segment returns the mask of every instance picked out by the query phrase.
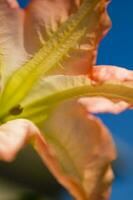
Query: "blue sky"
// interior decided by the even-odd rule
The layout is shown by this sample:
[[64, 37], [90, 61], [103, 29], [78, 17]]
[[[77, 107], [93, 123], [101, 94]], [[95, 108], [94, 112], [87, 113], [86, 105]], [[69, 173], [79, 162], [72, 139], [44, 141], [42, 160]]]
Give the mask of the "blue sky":
[[[98, 60], [97, 64], [107, 64], [120, 66], [128, 68], [133, 70], [133, 49], [132, 51], [133, 45], [133, 1], [129, 0], [124, 1], [120, 0], [112, 0], [108, 10], [113, 23], [112, 29], [102, 42], [99, 51]], [[117, 144], [118, 150], [120, 153], [119, 159], [118, 166], [116, 165], [116, 170], [117, 177], [113, 187], [113, 192], [111, 200], [118, 200], [118, 199], [122, 200], [129, 199], [127, 200], [133, 199], [133, 174], [127, 172], [132, 171], [133, 165], [133, 131], [132, 127], [133, 121], [133, 111], [127, 111], [119, 115], [114, 116], [109, 114], [101, 116], [104, 121], [108, 126], [112, 132]], [[125, 175], [122, 176], [122, 170], [123, 166], [120, 161], [119, 162], [121, 156], [124, 161], [125, 166], [126, 164], [125, 171]], [[130, 146], [126, 148], [125, 144]], [[27, 1], [28, 0], [24, 0], [23, 3]], [[22, 3], [22, 0], [19, 1]]]

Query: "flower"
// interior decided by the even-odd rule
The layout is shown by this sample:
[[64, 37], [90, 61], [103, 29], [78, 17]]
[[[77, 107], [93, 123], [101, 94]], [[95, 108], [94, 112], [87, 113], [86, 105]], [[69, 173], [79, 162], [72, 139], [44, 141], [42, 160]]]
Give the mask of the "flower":
[[116, 157], [116, 149], [109, 131], [99, 119], [92, 114], [94, 113], [105, 112], [118, 113], [131, 107], [133, 103], [133, 72], [122, 68], [110, 66], [95, 66], [96, 54], [97, 48], [101, 39], [109, 29], [111, 23], [106, 11], [107, 0], [86, 0], [82, 1], [78, 0], [57, 0], [51, 1], [33, 0], [25, 10], [21, 10], [15, 0], [1, 0], [0, 11], [1, 28], [0, 29], [1, 65], [1, 85], [0, 108], [0, 158], [7, 161], [11, 161], [25, 144], [31, 141], [33, 146], [37, 151], [42, 159], [56, 178], [71, 194], [76, 200], [87, 200], [91, 199], [96, 200], [107, 200], [109, 197], [113, 175], [111, 164]]

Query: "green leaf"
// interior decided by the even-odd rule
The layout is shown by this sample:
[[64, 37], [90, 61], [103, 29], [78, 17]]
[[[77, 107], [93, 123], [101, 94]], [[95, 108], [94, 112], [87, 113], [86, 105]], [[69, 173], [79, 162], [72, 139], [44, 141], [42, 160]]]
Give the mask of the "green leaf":
[[2, 92], [1, 98], [0, 101], [0, 109], [1, 111], [0, 116], [6, 115], [10, 109], [18, 104], [25, 97], [40, 78], [42, 76], [49, 72], [52, 69], [59, 65], [59, 64], [64, 58], [71, 49], [72, 48], [80, 41], [85, 34], [87, 30], [87, 22], [92, 13], [96, 6], [99, 2], [99, 0], [85, 0], [82, 5], [79, 9], [77, 13], [70, 17], [68, 21], [61, 26], [57, 32], [53, 35], [49, 41], [45, 43], [41, 50], [28, 62], [24, 65], [18, 69], [9, 77]]
[[120, 81], [109, 81], [102, 84], [96, 85], [93, 84], [90, 79], [86, 76], [70, 76], [58, 75], [56, 76], [52, 76], [46, 77], [39, 82], [31, 91], [29, 95], [20, 103], [20, 106], [23, 110], [21, 114], [17, 116], [15, 115], [13, 116], [12, 117], [10, 113], [4, 120], [6, 121], [10, 119], [21, 118], [25, 118], [29, 119], [38, 124], [39, 123], [45, 120], [50, 111], [60, 102], [65, 100], [79, 97], [84, 96], [102, 96], [106, 97], [110, 99], [121, 100], [123, 100], [131, 104], [133, 104], [133, 85], [119, 82]]

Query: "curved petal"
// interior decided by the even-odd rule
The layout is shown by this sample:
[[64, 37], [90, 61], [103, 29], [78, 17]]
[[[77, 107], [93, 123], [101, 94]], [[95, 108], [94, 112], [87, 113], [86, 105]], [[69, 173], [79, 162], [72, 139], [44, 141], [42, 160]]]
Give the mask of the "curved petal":
[[34, 137], [34, 135], [39, 134], [39, 130], [32, 124], [33, 123], [27, 120], [19, 119], [20, 120], [15, 120], [7, 122], [7, 123], [0, 126], [0, 159], [7, 161], [12, 161], [20, 149], [33, 137]]
[[44, 129], [45, 133], [43, 138], [39, 131], [30, 121], [22, 119], [14, 120], [9, 122], [5, 124], [0, 127], [0, 158], [6, 161], [10, 161], [14, 158], [16, 154], [27, 142], [31, 141], [37, 151], [43, 160], [50, 170], [61, 184], [68, 189], [71, 194], [78, 200], [87, 200], [91, 199], [95, 200], [100, 199], [106, 200], [109, 196], [110, 192], [110, 186], [113, 178], [113, 174], [111, 168], [111, 162], [115, 159], [116, 155], [114, 145], [108, 131], [99, 120], [92, 116], [87, 114], [85, 109], [76, 102], [64, 102], [52, 113], [50, 117], [44, 125]]
[[88, 112], [95, 113], [104, 113], [108, 112], [110, 113], [117, 114], [129, 108], [130, 104], [124, 101], [120, 101], [114, 102], [106, 98], [102, 97], [85, 97], [81, 98], [77, 101], [83, 105], [87, 108]]
[[5, 78], [8, 76], [10, 76], [11, 71], [15, 70], [26, 58], [26, 55], [23, 46], [23, 19], [21, 10], [15, 6], [15, 1], [9, 1], [8, 0], [8, 4], [6, 0], [0, 0], [0, 45], [1, 53], [3, 54], [4, 64], [5, 62], [6, 70], [3, 65], [2, 68], [2, 72], [3, 74], [2, 79], [3, 77]]
[[63, 0], [65, 1], [59, 0], [50, 1], [48, 0], [43, 1], [41, 0], [31, 0], [30, 4], [29, 5], [26, 9], [25, 16], [26, 14], [25, 27], [25, 39], [26, 37], [25, 45], [27, 49], [27, 51], [31, 52], [31, 54], [37, 51], [42, 45], [50, 36], [50, 33], [54, 32], [59, 26], [61, 24], [68, 19], [69, 16], [73, 13], [77, 6], [75, 2], [75, 0]]
[[[17, 1], [13, 0], [1, 0], [0, 15], [2, 22], [2, 31], [1, 41], [4, 41], [0, 46], [4, 47], [5, 51], [2, 51], [4, 55], [6, 62], [6, 68], [9, 75], [9, 71], [16, 66], [20, 65], [24, 61], [25, 61], [28, 55], [32, 55], [39, 50], [42, 45], [53, 35], [53, 32], [73, 14], [77, 11], [80, 5], [87, 0], [56, 0], [52, 1], [46, 0], [45, 1], [39, 0], [32, 0], [29, 5], [25, 10], [25, 13], [19, 10]], [[74, 46], [69, 59], [65, 60], [62, 64], [64, 69], [59, 68], [52, 73], [75, 74], [86, 74], [91, 66], [95, 63], [96, 53], [97, 47], [100, 40], [106, 33], [110, 26], [110, 20], [106, 12], [107, 0], [96, 0], [95, 5], [88, 16], [88, 30], [85, 37], [80, 42], [75, 48]], [[89, 5], [93, 5], [95, 3], [93, 1], [89, 1]], [[11, 67], [8, 69], [8, 65]], [[4, 22], [7, 21], [7, 23]]]
[[[68, 19], [72, 14], [76, 12], [80, 4], [85, 1], [77, 0], [56, 0], [52, 1], [46, 0], [45, 1], [39, 0], [32, 0], [25, 12], [26, 17], [25, 24], [25, 47], [30, 54], [32, 54], [38, 50], [52, 35], [62, 23]], [[88, 30], [86, 34], [86, 37], [81, 40], [80, 44], [73, 48], [69, 57], [65, 59], [62, 64], [62, 69], [59, 65], [58, 69], [53, 71], [54, 74], [84, 74], [88, 73], [90, 67], [95, 64], [96, 57], [96, 53], [99, 42], [108, 30], [110, 26], [110, 20], [106, 12], [107, 0], [98, 0], [95, 6], [88, 17]], [[90, 0], [90, 4], [93, 4], [94, 2]]]
[[48, 119], [44, 124], [43, 128], [45, 137], [54, 153], [55, 156], [59, 164], [61, 172], [61, 176], [59, 180], [69, 191], [77, 200], [97, 200], [99, 199], [106, 200], [110, 190], [110, 186], [112, 181], [113, 176], [111, 168], [111, 163], [115, 158], [116, 154], [114, 145], [111, 137], [108, 131], [104, 126], [100, 120], [90, 114], [87, 113], [86, 107], [81, 106], [77, 101], [68, 101], [62, 103], [53, 111]]
[[102, 65], [100, 66], [94, 66], [93, 71], [93, 79], [98, 82], [115, 81], [127, 82], [128, 83], [133, 84], [133, 71], [123, 68], [114, 66]]

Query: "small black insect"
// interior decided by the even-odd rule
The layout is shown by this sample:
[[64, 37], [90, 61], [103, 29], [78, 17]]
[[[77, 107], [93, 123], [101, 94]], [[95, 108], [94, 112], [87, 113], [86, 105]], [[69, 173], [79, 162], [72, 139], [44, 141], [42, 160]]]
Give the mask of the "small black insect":
[[10, 110], [10, 114], [13, 115], [18, 115], [22, 113], [23, 109], [20, 105], [18, 105], [14, 107]]

